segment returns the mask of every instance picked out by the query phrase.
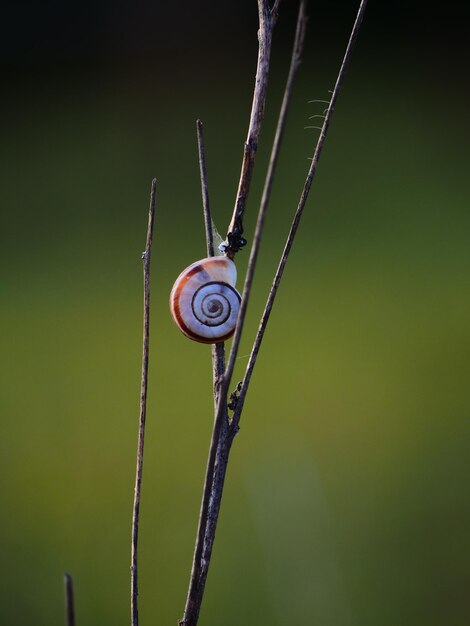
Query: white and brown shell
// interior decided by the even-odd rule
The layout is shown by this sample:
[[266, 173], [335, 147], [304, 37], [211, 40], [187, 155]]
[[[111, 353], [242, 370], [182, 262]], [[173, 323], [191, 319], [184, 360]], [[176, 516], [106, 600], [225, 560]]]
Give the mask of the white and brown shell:
[[184, 335], [193, 340], [205, 343], [215, 343], [224, 341], [232, 335], [236, 325], [241, 298], [235, 287], [237, 275], [234, 262], [226, 257], [210, 257], [198, 261], [192, 264], [181, 273], [175, 282], [170, 295], [170, 308], [172, 316], [176, 324]]

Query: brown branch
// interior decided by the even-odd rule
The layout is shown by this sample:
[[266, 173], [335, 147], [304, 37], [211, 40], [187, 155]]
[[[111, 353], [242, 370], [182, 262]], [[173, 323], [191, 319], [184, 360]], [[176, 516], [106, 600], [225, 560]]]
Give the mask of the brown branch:
[[[223, 417], [227, 411], [226, 399], [240, 340], [241, 330], [246, 313], [246, 306], [251, 288], [262, 232], [281, 144], [286, 122], [289, 105], [292, 94], [293, 83], [300, 61], [306, 26], [305, 4], [303, 0], [300, 5], [291, 63], [280, 112], [274, 140], [259, 212], [242, 298], [242, 303], [228, 364], [221, 389], [219, 402], [217, 408], [216, 419]], [[208, 568], [215, 536], [216, 528], [224, 486], [225, 476], [231, 448], [237, 429], [233, 420], [224, 419], [217, 451], [212, 492], [210, 502], [206, 532], [204, 538], [204, 562]]]
[[225, 243], [225, 252], [231, 259], [247, 242], [243, 237], [243, 217], [253, 173], [261, 125], [263, 120], [266, 98], [273, 28], [276, 21], [277, 11], [272, 15], [267, 0], [258, 0], [259, 25], [258, 36], [259, 43], [257, 67], [252, 105], [247, 137], [244, 146], [244, 151], [238, 188], [234, 208]]
[[[305, 28], [305, 4], [302, 0], [299, 11], [299, 16], [292, 60], [264, 189], [242, 299], [243, 310], [240, 314], [226, 372], [223, 378], [215, 388], [216, 406], [214, 426], [199, 525], [195, 556], [186, 606], [183, 618], [179, 622], [180, 626], [196, 626], [202, 602], [213, 546], [229, 456], [234, 437], [237, 431], [247, 389], [272, 306], [314, 176], [329, 124], [366, 5], [366, 0], [362, 0], [336, 83], [301, 197], [259, 329], [252, 352], [239, 397], [235, 405], [233, 417], [229, 420], [227, 406], [227, 396], [238, 348], [257, 257], [276, 164], [292, 87], [292, 80], [299, 63]], [[266, 92], [272, 29], [280, 1], [275, 2], [271, 14], [265, 1], [259, 0], [260, 26], [259, 36], [260, 46], [257, 77], [248, 137], [246, 144], [239, 187], [234, 212], [225, 244], [227, 256], [233, 257], [244, 243], [242, 221], [246, 203], [246, 198], [251, 180]], [[262, 97], [255, 106], [258, 88]], [[216, 446], [214, 465], [211, 471], [215, 442]], [[269, 21], [269, 33], [265, 30]], [[255, 141], [250, 143], [254, 135]]]
[[138, 539], [140, 504], [143, 462], [146, 415], [149, 352], [150, 291], [150, 266], [156, 198], [156, 179], [152, 179], [146, 245], [142, 255], [143, 265], [144, 288], [143, 335], [142, 366], [140, 404], [139, 426], [136, 465], [136, 470], [132, 525], [131, 566], [131, 626], [138, 626]]
[[367, 4], [367, 0], [361, 0], [359, 8], [339, 71], [337, 78], [316, 145], [312, 160], [286, 242], [262, 316], [258, 331], [256, 336], [245, 373], [233, 418], [233, 423], [237, 427], [240, 417], [248, 388], [261, 344], [283, 273], [286, 264], [293, 244], [314, 177], [338, 96], [343, 83], [346, 70], [351, 57]]
[[75, 626], [74, 594], [73, 593], [73, 580], [71, 575], [65, 572], [64, 576], [65, 598], [66, 620], [66, 626]]
[[[214, 419], [213, 428], [207, 463], [194, 552], [187, 597], [184, 612], [184, 616], [179, 623], [183, 626], [196, 623], [197, 621], [204, 591], [206, 575], [203, 574], [202, 551], [203, 551], [205, 530], [207, 524], [210, 498], [212, 490], [214, 470], [216, 462], [216, 454], [221, 428], [225, 417], [222, 413], [219, 419]], [[214, 256], [213, 231], [209, 199], [202, 122], [198, 119], [197, 124], [198, 152], [199, 156], [202, 199], [208, 256]], [[225, 351], [224, 342], [212, 344], [212, 358], [214, 405], [214, 413], [218, 403], [220, 382], [223, 378], [225, 366]]]
[[[218, 369], [214, 387], [216, 404], [215, 417], [200, 513], [199, 524], [188, 595], [185, 608], [184, 616], [180, 621], [180, 626], [194, 626], [197, 622], [207, 579], [225, 479], [225, 475], [234, 432], [229, 423], [226, 398], [229, 381], [223, 376], [224, 370]], [[300, 10], [291, 67], [278, 123], [261, 209], [262, 217], [258, 221], [263, 222], [269, 198], [274, 173], [290, 100], [294, 75], [300, 61], [300, 54], [305, 31], [305, 3], [302, 1]], [[254, 246], [256, 250], [254, 258], [250, 257], [253, 272], [262, 231], [262, 224], [257, 229]], [[221, 344], [217, 344], [213, 348], [215, 352]], [[251, 287], [252, 276], [248, 283]]]

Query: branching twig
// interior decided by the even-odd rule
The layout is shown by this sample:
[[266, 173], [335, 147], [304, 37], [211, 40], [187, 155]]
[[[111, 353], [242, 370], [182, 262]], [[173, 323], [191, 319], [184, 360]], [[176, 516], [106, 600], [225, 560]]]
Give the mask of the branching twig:
[[252, 285], [259, 250], [276, 167], [278, 159], [292, 93], [295, 76], [300, 63], [306, 28], [307, 20], [305, 10], [306, 1], [302, 0], [300, 4], [291, 62], [276, 130], [262, 196], [246, 274], [240, 310], [236, 328], [225, 374], [225, 388], [228, 392], [238, 351]]
[[[215, 380], [215, 398], [216, 402], [215, 417], [200, 513], [198, 532], [188, 594], [183, 618], [180, 622], [180, 626], [192, 626], [197, 623], [211, 557], [226, 471], [233, 436], [233, 432], [229, 425], [226, 399], [228, 384], [223, 368], [217, 371], [219, 378]], [[304, 2], [302, 1], [294, 47], [293, 60], [282, 106], [271, 159], [268, 176], [262, 203], [262, 217], [259, 221], [263, 222], [271, 188], [273, 175], [277, 159], [291, 93], [293, 78], [299, 63], [301, 48], [304, 36], [305, 24]], [[250, 258], [252, 269], [248, 292], [251, 285], [253, 272], [260, 241], [262, 225], [257, 230], [254, 261]], [[203, 192], [203, 204], [205, 204], [207, 185], [204, 180], [206, 168], [201, 166], [201, 181]], [[198, 123], [198, 134], [200, 163], [204, 163], [204, 158], [201, 159], [202, 129]], [[217, 352], [220, 343], [212, 348]], [[211, 223], [206, 217], [206, 224]], [[258, 83], [255, 88], [255, 95], [258, 87]]]
[[204, 538], [204, 560], [207, 570], [210, 560], [223, 491], [226, 471], [233, 439], [236, 433], [234, 421], [229, 422], [225, 416], [227, 412], [226, 397], [230, 383], [241, 334], [241, 329], [246, 312], [246, 305], [251, 287], [258, 252], [275, 169], [277, 162], [289, 104], [292, 93], [293, 82], [300, 60], [306, 25], [305, 8], [305, 2], [302, 0], [300, 6], [291, 64], [282, 103], [261, 203], [254, 240], [251, 251], [240, 311], [229, 360], [220, 392], [220, 398], [217, 406], [216, 420], [221, 420], [222, 426], [217, 451], [212, 490], [209, 506], [208, 521]]
[[309, 170], [304, 185], [299, 202], [286, 242], [263, 313], [244, 377], [233, 419], [234, 424], [237, 425], [240, 418], [249, 384], [259, 350], [282, 276], [300, 221], [311, 186], [317, 169], [318, 163], [335, 106], [344, 78], [346, 70], [359, 30], [368, 0], [361, 0], [358, 11], [337, 78], [317, 143]]
[[[203, 571], [202, 553], [204, 544], [204, 536], [208, 518], [209, 502], [212, 490], [213, 478], [218, 443], [221, 429], [224, 419], [224, 413], [215, 418], [213, 428], [207, 463], [195, 546], [187, 598], [183, 617], [179, 622], [183, 626], [197, 623], [205, 582]], [[199, 156], [202, 199], [208, 256], [214, 256], [213, 231], [210, 209], [204, 147], [202, 122], [198, 119], [197, 124], [198, 152]], [[220, 388], [220, 382], [223, 378], [225, 366], [225, 348], [223, 342], [212, 345], [213, 386], [214, 392], [214, 413], [218, 404]]]
[[65, 598], [66, 620], [66, 626], [75, 626], [74, 594], [73, 593], [73, 580], [71, 575], [67, 573], [64, 574]]
[[[264, 312], [238, 399], [235, 403], [232, 419], [228, 417], [227, 397], [239, 344], [257, 257], [276, 164], [292, 87], [292, 81], [299, 62], [305, 27], [305, 5], [303, 0], [301, 4], [292, 60], [264, 189], [242, 299], [242, 304], [228, 365], [220, 384], [215, 386], [216, 404], [214, 430], [211, 445], [194, 559], [185, 611], [179, 626], [195, 626], [198, 620], [211, 556], [229, 456], [233, 440], [236, 433], [247, 389], [272, 306], [312, 182], [337, 98], [366, 5], [366, 0], [361, 1], [358, 13], [332, 95], [295, 216]], [[272, 31], [280, 0], [275, 2], [271, 12], [266, 1], [258, 0], [260, 22], [258, 68], [248, 135], [235, 207], [225, 244], [225, 252], [230, 258], [244, 245], [242, 221], [246, 205], [246, 199], [252, 175], [260, 127], [264, 111]], [[214, 443], [216, 448], [214, 457]]]
[[146, 245], [142, 258], [143, 262], [144, 292], [143, 333], [142, 367], [141, 384], [139, 426], [136, 465], [135, 487], [134, 496], [132, 526], [131, 563], [131, 626], [138, 626], [138, 576], [137, 557], [140, 503], [144, 447], [146, 412], [149, 353], [150, 292], [150, 266], [156, 198], [156, 179], [152, 179]]

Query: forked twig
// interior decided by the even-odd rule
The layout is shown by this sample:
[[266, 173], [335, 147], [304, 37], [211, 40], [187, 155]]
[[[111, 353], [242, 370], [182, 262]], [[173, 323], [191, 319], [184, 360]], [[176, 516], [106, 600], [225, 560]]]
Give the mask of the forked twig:
[[341, 89], [345, 74], [362, 21], [368, 0], [361, 0], [357, 14], [346, 49], [327, 110], [311, 163], [294, 217], [264, 310], [245, 373], [233, 418], [233, 423], [237, 426], [240, 418], [249, 384], [263, 337], [270, 315], [283, 273], [303, 212], [318, 164], [321, 153], [337, 99]]
[[[184, 613], [184, 617], [180, 621], [181, 626], [198, 622], [197, 621], [204, 591], [205, 579], [203, 571], [203, 560], [202, 555], [209, 508], [209, 502], [212, 490], [213, 478], [217, 448], [221, 429], [227, 414], [221, 413], [219, 417], [215, 416], [207, 463], [194, 552], [190, 577], [190, 581]], [[214, 256], [213, 231], [208, 190], [202, 122], [198, 119], [197, 124], [198, 152], [199, 156], [202, 199], [208, 256]], [[225, 366], [225, 350], [224, 343], [212, 344], [213, 389], [214, 393], [214, 414], [218, 403], [220, 388], [220, 382], [223, 378]]]
[[[345, 72], [366, 6], [367, 0], [361, 1], [351, 35], [332, 95], [297, 209], [268, 299], [254, 344], [239, 396], [233, 406], [234, 413], [230, 421], [228, 414], [227, 397], [238, 349], [255, 267], [276, 164], [292, 88], [292, 81], [299, 63], [305, 28], [305, 2], [301, 1], [293, 55], [262, 197], [244, 288], [241, 307], [228, 364], [222, 380], [215, 384], [215, 420], [199, 522], [199, 526], [187, 600], [183, 618], [179, 621], [180, 626], [195, 626], [198, 620], [214, 541], [229, 456], [234, 437], [237, 431], [246, 394], [265, 329], [310, 189], [335, 105], [344, 77]], [[252, 175], [260, 126], [264, 109], [272, 30], [280, 1], [275, 2], [271, 12], [266, 1], [258, 0], [260, 22], [258, 67], [255, 91], [237, 198], [225, 245], [225, 252], [230, 258], [244, 245], [242, 221], [246, 205], [246, 199]]]
[[73, 580], [71, 575], [65, 572], [64, 577], [64, 581], [66, 621], [66, 626], [75, 626], [75, 616], [74, 601], [73, 584]]
[[138, 436], [134, 498], [133, 508], [131, 554], [131, 626], [138, 626], [138, 539], [140, 504], [144, 448], [146, 413], [149, 354], [150, 293], [150, 266], [156, 199], [156, 179], [152, 179], [146, 245], [145, 249], [142, 255], [143, 265], [144, 291], [142, 369], [141, 381], [139, 427]]
[[279, 117], [259, 213], [255, 236], [251, 252], [240, 312], [237, 324], [238, 333], [235, 334], [230, 355], [230, 362], [227, 366], [216, 411], [216, 421], [220, 420], [222, 425], [218, 443], [211, 495], [209, 502], [208, 521], [204, 537], [204, 550], [203, 554], [206, 573], [209, 565], [220, 508], [229, 456], [236, 430], [233, 419], [229, 422], [227, 415], [227, 393], [240, 340], [240, 326], [246, 313], [246, 306], [242, 309], [244, 299], [246, 304], [251, 287], [254, 269], [258, 252], [275, 169], [277, 163], [282, 137], [286, 122], [288, 107], [292, 93], [293, 82], [300, 60], [306, 25], [305, 8], [305, 2], [302, 0], [300, 7], [290, 69]]
[[[211, 498], [215, 489], [214, 480], [217, 462], [217, 451], [223, 432], [227, 430], [228, 414], [225, 401], [226, 391], [224, 384], [224, 345], [215, 345], [213, 349], [213, 356], [215, 416], [203, 491], [196, 542], [187, 597], [183, 617], [180, 621], [180, 626], [196, 626], [203, 597], [213, 540], [208, 544], [206, 540], [208, 526], [215, 526], [210, 511]], [[258, 36], [259, 42], [258, 60], [253, 99], [247, 138], [245, 145], [240, 178], [232, 221], [229, 227], [225, 247], [226, 254], [231, 257], [244, 245], [242, 220], [252, 176], [261, 125], [264, 114], [272, 37], [272, 30], [276, 21], [278, 2], [275, 13], [271, 13], [268, 0], [258, 0], [259, 26]], [[209, 231], [212, 226], [207, 218], [206, 201], [205, 165], [202, 138], [202, 127], [198, 126], [199, 155], [207, 240], [212, 239]]]
[[239, 347], [256, 265], [269, 201], [287, 118], [288, 111], [292, 95], [294, 80], [301, 61], [301, 57], [305, 36], [307, 22], [306, 11], [306, 0], [302, 0], [300, 3], [293, 49], [290, 66], [272, 148], [264, 186], [247, 269], [239, 315], [225, 374], [225, 388], [227, 393], [232, 376]]
[[[201, 606], [215, 535], [229, 453], [233, 437], [232, 430], [229, 425], [227, 406], [225, 399], [227, 394], [227, 380], [222, 367], [217, 370], [219, 378], [215, 378], [214, 396], [216, 404], [215, 409], [215, 417], [200, 513], [198, 531], [184, 616], [180, 621], [180, 626], [192, 626], [196, 624]], [[301, 51], [305, 30], [305, 3], [302, 1], [299, 17], [290, 72], [283, 102], [267, 179], [263, 195], [261, 223], [263, 222], [267, 206], [287, 113], [295, 72], [299, 64]], [[255, 236], [257, 243], [252, 245], [255, 249], [255, 261], [250, 261], [253, 272], [261, 235], [262, 223]], [[200, 166], [201, 184], [203, 191], [203, 205], [207, 196], [203, 190], [208, 188], [205, 179], [205, 167]], [[202, 128], [198, 123], [198, 136], [200, 164], [206, 162], [201, 158]], [[223, 344], [217, 344], [213, 347], [214, 353], [223, 348]], [[252, 273], [248, 283], [250, 289], [252, 280]], [[205, 224], [212, 224], [206, 217]], [[258, 88], [258, 83], [256, 83], [255, 94]]]

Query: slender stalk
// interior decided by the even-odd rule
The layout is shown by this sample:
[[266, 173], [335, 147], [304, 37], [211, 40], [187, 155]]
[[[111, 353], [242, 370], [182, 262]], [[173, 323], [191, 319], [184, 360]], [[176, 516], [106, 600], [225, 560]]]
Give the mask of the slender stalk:
[[271, 153], [260, 205], [244, 286], [239, 315], [225, 374], [225, 386], [228, 390], [238, 352], [252, 284], [268, 207], [275, 173], [286, 123], [288, 111], [292, 95], [295, 76], [300, 65], [307, 23], [306, 10], [306, 1], [302, 0], [299, 7], [296, 31], [290, 65]]
[[[183, 618], [180, 622], [180, 626], [194, 626], [197, 622], [205, 587], [215, 536], [228, 460], [234, 433], [229, 423], [226, 399], [228, 383], [222, 369], [218, 371], [220, 377], [215, 380], [215, 417], [200, 513], [199, 523], [189, 589]], [[292, 91], [293, 79], [300, 60], [301, 49], [304, 38], [306, 21], [305, 16], [305, 4], [302, 0], [295, 40], [291, 67], [282, 106], [272, 154], [267, 182], [263, 196], [263, 222], [267, 206], [287, 113]], [[257, 229], [254, 261], [250, 258], [253, 273], [263, 225]], [[202, 143], [198, 132], [200, 155]], [[212, 347], [216, 351], [220, 343]], [[201, 183], [203, 176], [201, 166]], [[251, 287], [252, 275], [249, 281]], [[206, 224], [210, 222], [206, 218]]]
[[156, 179], [152, 179], [146, 245], [142, 255], [144, 284], [143, 325], [142, 371], [141, 380], [140, 407], [136, 470], [132, 524], [131, 563], [131, 626], [138, 626], [138, 538], [141, 488], [143, 469], [144, 447], [147, 396], [149, 351], [150, 294], [150, 266], [156, 198]]
[[66, 622], [66, 626], [75, 626], [74, 594], [73, 591], [73, 580], [71, 575], [67, 573], [64, 574], [65, 598]]
[[263, 119], [266, 99], [273, 29], [277, 18], [279, 2], [275, 3], [272, 12], [267, 0], [258, 0], [259, 27], [258, 34], [259, 45], [258, 52], [258, 59], [253, 99], [247, 137], [244, 146], [244, 151], [239, 182], [232, 219], [229, 225], [225, 246], [225, 252], [231, 259], [247, 242], [243, 237], [243, 217], [253, 173], [258, 144], [259, 136]]
[[196, 123], [197, 130], [198, 150], [200, 172], [201, 188], [206, 239], [207, 255], [209, 257], [214, 256], [214, 241], [210, 205], [207, 178], [207, 174], [203, 133], [203, 126], [202, 121], [198, 119]]
[[[228, 414], [225, 400], [226, 390], [224, 383], [224, 348], [217, 345], [213, 347], [213, 356], [215, 416], [203, 491], [196, 542], [187, 597], [183, 617], [179, 622], [180, 626], [193, 626], [197, 624], [204, 591], [212, 544], [207, 552], [208, 545], [205, 541], [211, 498], [214, 491], [214, 479], [216, 471], [218, 445], [222, 430], [226, 430], [228, 423]], [[232, 220], [228, 230], [225, 251], [230, 258], [246, 243], [243, 237], [243, 227], [242, 220], [252, 176], [261, 125], [264, 113], [272, 36], [272, 31], [277, 17], [278, 1], [276, 5], [276, 13], [272, 14], [267, 0], [258, 0], [259, 28], [258, 34], [259, 44], [257, 70], [247, 139], [245, 145], [240, 178]], [[202, 136], [202, 125], [198, 125], [198, 138], [200, 161], [201, 181], [206, 228], [206, 235], [209, 256], [212, 226], [206, 209], [207, 191], [205, 163]]]
[[225, 417], [227, 410], [226, 398], [240, 341], [241, 331], [244, 319], [258, 253], [274, 175], [286, 122], [292, 91], [294, 78], [300, 62], [306, 27], [305, 2], [302, 0], [300, 4], [291, 63], [285, 89], [274, 140], [259, 212], [242, 298], [242, 302], [229, 360], [220, 393], [216, 414], [216, 421], [220, 419], [223, 425], [220, 436], [216, 456], [216, 462], [211, 497], [209, 503], [208, 522], [204, 538], [204, 545], [203, 562], [207, 571], [209, 566], [223, 492], [226, 471], [231, 448], [238, 426], [233, 420], [229, 422]]
[[[299, 225], [316, 171], [321, 153], [339, 94], [343, 83], [345, 74], [359, 31], [367, 4], [367, 0], [361, 0], [357, 14], [336, 81], [316, 145], [311, 163], [294, 217], [278, 267], [272, 285], [264, 310], [248, 363], [233, 418], [233, 424], [238, 424], [251, 378], [258, 354], [279, 286]], [[226, 371], [229, 371], [230, 363]]]
[[[207, 252], [208, 257], [215, 256], [213, 225], [211, 214], [208, 188], [207, 175], [204, 140], [203, 135], [203, 125], [201, 120], [196, 120], [197, 130], [198, 152], [200, 171], [201, 189]], [[218, 390], [218, 383], [223, 375], [225, 367], [225, 351], [223, 342], [212, 346], [213, 375], [214, 381], [214, 397], [215, 403]]]
[[[205, 583], [201, 583], [203, 572], [202, 553], [204, 542], [205, 530], [208, 518], [209, 502], [211, 494], [218, 441], [224, 418], [223, 413], [219, 418], [214, 420], [204, 482], [195, 546], [190, 577], [190, 582], [184, 612], [184, 616], [179, 622], [182, 626], [187, 624], [194, 623], [189, 620], [198, 618]], [[213, 231], [209, 199], [202, 122], [198, 119], [197, 124], [198, 152], [199, 156], [202, 199], [208, 256], [214, 256]], [[212, 345], [213, 388], [214, 396], [214, 412], [218, 402], [220, 382], [223, 378], [225, 366], [225, 351], [224, 342]]]
[[[332, 95], [312, 161], [293, 222], [253, 348], [252, 353], [232, 419], [228, 419], [227, 396], [238, 348], [260, 242], [276, 164], [292, 87], [291, 81], [298, 66], [305, 27], [305, 4], [302, 0], [299, 12], [299, 18], [292, 62], [272, 151], [257, 223], [242, 300], [245, 301], [244, 310], [240, 314], [227, 368], [216, 392], [216, 406], [214, 428], [202, 505], [195, 555], [184, 616], [179, 622], [180, 626], [195, 626], [198, 620], [214, 541], [229, 456], [234, 437], [237, 431], [246, 393], [264, 332], [274, 300], [313, 179], [339, 91], [343, 81], [345, 72], [366, 6], [366, 0], [362, 0]], [[244, 245], [242, 221], [246, 204], [246, 198], [251, 180], [264, 105], [271, 40], [271, 29], [278, 11], [279, 1], [275, 2], [271, 12], [268, 8], [267, 3], [259, 0], [260, 27], [259, 36], [260, 46], [256, 86], [248, 135], [235, 207], [226, 242], [226, 255], [232, 257]], [[213, 444], [216, 443], [215, 458], [212, 473], [210, 464], [214, 453]], [[261, 99], [257, 101], [257, 89], [261, 90]], [[269, 20], [269, 33], [265, 31]], [[249, 142], [254, 136], [254, 143]]]

